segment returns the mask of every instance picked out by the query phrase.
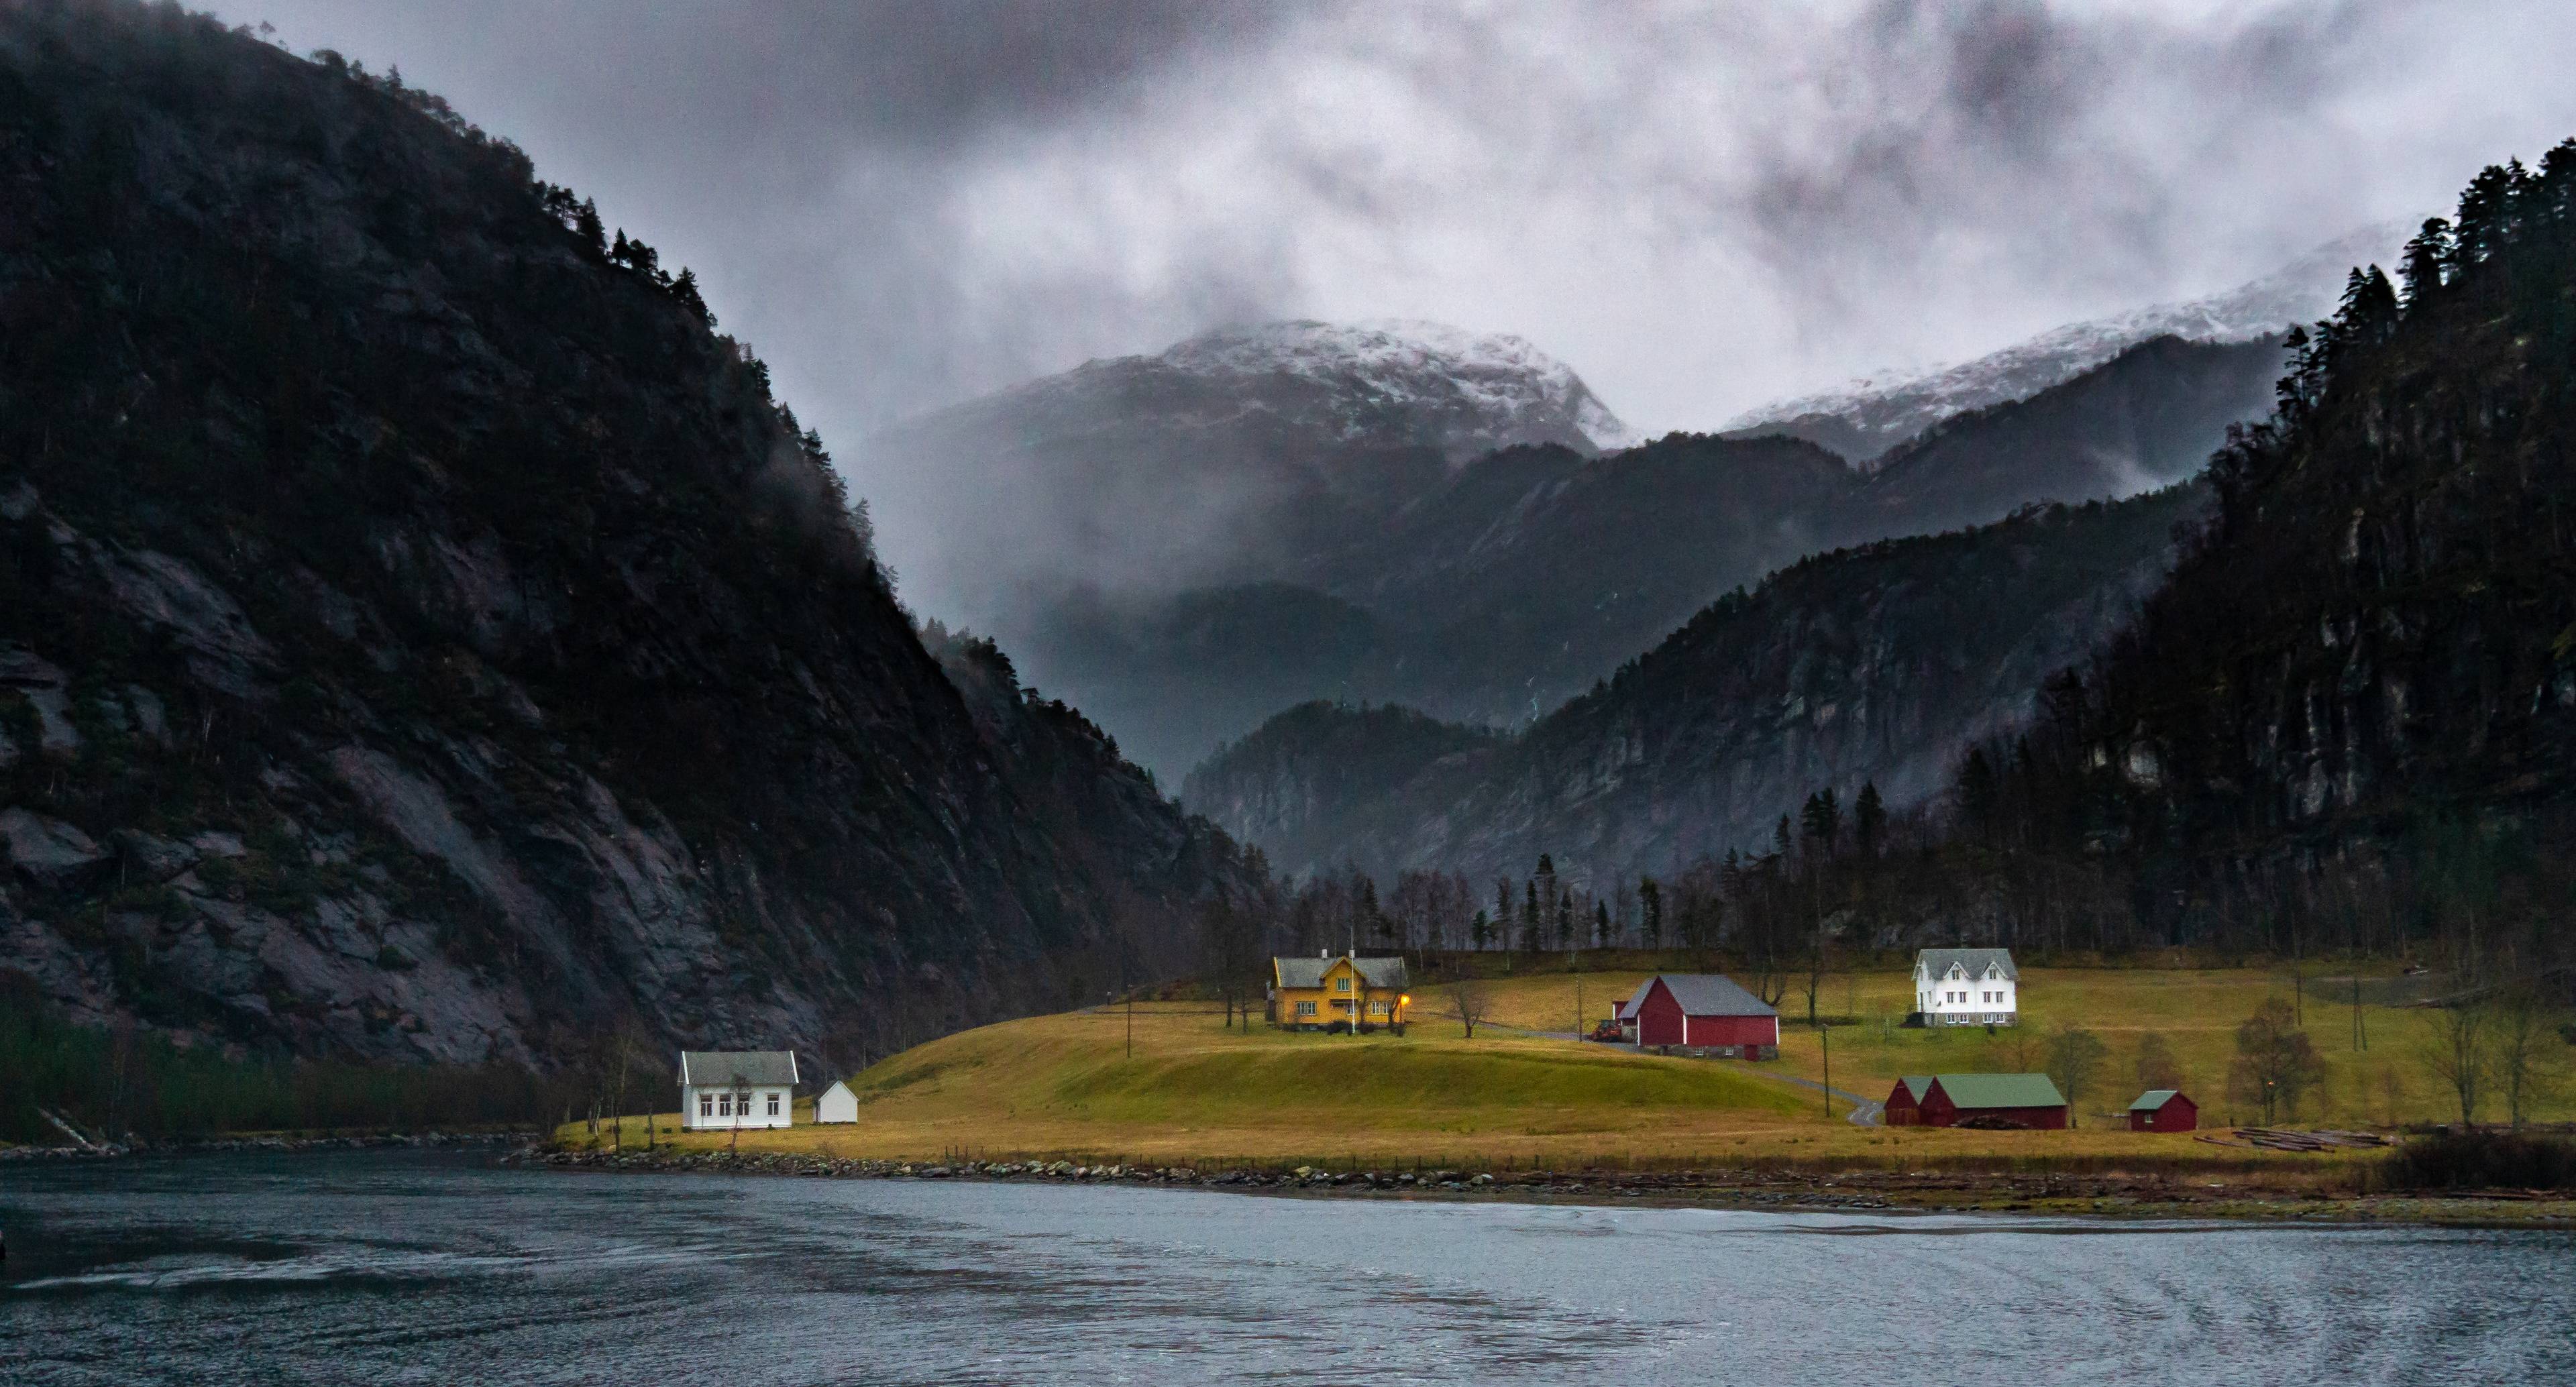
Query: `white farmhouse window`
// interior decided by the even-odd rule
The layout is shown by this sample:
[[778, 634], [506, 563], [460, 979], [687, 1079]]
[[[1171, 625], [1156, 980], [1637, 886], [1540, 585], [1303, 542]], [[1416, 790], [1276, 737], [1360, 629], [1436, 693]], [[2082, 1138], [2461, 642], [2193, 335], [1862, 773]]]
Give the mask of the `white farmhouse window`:
[[701, 1093], [698, 1100], [699, 1106], [699, 1114], [702, 1118], [711, 1117], [713, 1113], [713, 1095]]
[[732, 1115], [733, 1107], [732, 1096], [729, 1092], [718, 1095], [718, 1115], [728, 1117]]
[[780, 1110], [780, 1097], [776, 1092], [768, 1094], [766, 1115], [770, 1117], [778, 1117]]

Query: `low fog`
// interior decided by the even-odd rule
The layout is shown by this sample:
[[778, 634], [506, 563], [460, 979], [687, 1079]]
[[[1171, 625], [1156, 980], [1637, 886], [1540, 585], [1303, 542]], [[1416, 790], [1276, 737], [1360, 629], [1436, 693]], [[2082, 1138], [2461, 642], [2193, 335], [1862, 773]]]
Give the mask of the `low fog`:
[[[2437, 211], [2477, 166], [2576, 134], [2576, 12], [2559, 3], [1830, 3], [1385, 5], [1029, 0], [710, 6], [595, 2], [226, 0], [214, 9], [301, 52], [327, 46], [447, 95], [472, 119], [525, 145], [544, 176], [595, 195], [605, 216], [697, 270], [725, 329], [754, 344], [866, 494], [908, 491], [872, 473], [865, 438], [891, 421], [1095, 357], [1151, 352], [1214, 323], [1272, 317], [1421, 317], [1523, 335], [1574, 366], [1615, 411], [1645, 431], [1714, 427], [1751, 405], [1883, 367], [1963, 358], [2062, 322], [2235, 284], [2356, 225]], [[879, 531], [898, 570], [915, 544], [901, 509], [879, 505]]]

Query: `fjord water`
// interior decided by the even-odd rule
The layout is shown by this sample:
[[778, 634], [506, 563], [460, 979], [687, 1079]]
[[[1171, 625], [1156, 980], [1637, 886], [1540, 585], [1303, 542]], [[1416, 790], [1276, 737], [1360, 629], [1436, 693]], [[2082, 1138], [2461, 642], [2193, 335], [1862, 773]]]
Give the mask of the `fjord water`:
[[1308, 1199], [1145, 1188], [556, 1173], [498, 1168], [482, 1156], [350, 1154], [25, 1165], [0, 1170], [0, 1217], [10, 1256], [0, 1276], [0, 1378], [12, 1383], [552, 1383], [699, 1380], [746, 1384], [1133, 1382], [1806, 1383], [2163, 1380], [2531, 1383], [2576, 1381], [2576, 1237], [2563, 1233], [2179, 1224]]

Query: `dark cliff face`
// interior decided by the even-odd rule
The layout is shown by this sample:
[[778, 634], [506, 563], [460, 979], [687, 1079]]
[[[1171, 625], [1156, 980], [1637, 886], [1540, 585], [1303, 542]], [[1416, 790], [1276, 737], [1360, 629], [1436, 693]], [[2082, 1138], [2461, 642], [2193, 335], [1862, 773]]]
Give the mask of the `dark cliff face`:
[[620, 1026], [663, 1040], [856, 1051], [1095, 991], [1131, 953], [1176, 939], [1194, 896], [1242, 872], [1232, 845], [1170, 804], [1079, 714], [1028, 697], [992, 652], [926, 652], [895, 602], [814, 441], [770, 402], [766, 376], [642, 250], [613, 262], [514, 149], [466, 129], [431, 98], [287, 55], [174, 12], [82, 4], [0, 14], [0, 560], [0, 961], [76, 1012], [315, 1053], [449, 1060], [561, 1058]]
[[2282, 384], [2282, 413], [2223, 452], [2211, 468], [2220, 504], [2134, 632], [2091, 674], [2085, 726], [2062, 729], [2117, 773], [2085, 775], [2101, 809], [2143, 848], [2178, 840], [2199, 853], [2375, 833], [2427, 816], [2552, 813], [2576, 791], [2576, 522], [2569, 444], [2576, 416], [2576, 140], [2555, 149], [2539, 172], [2491, 168], [2468, 190], [2458, 228], [2425, 238], [2404, 305], [2386, 284], [2360, 284]]
[[[1592, 880], [1664, 871], [1702, 855], [1767, 845], [1776, 818], [1828, 785], [1848, 799], [1870, 779], [1894, 809], [1936, 794], [1968, 743], [2026, 721], [2043, 680], [2119, 629], [2167, 569], [2173, 529], [2206, 495], [2188, 486], [2119, 503], [2043, 510], [1971, 532], [1881, 543], [1809, 559], [1705, 610], [1642, 659], [1511, 740], [1444, 739], [1395, 722], [1395, 711], [1295, 710], [1213, 759], [1190, 778], [1184, 798], [1294, 872], [1351, 861], [1381, 871], [1410, 866], [1512, 872], [1545, 853]], [[1377, 768], [1364, 777], [1340, 769], [1355, 745], [1368, 748]]]

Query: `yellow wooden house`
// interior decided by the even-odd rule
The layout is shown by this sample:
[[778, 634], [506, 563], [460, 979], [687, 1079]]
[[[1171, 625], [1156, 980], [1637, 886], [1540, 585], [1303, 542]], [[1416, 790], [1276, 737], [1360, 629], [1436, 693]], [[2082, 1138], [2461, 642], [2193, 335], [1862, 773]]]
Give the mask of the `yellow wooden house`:
[[1363, 958], [1349, 954], [1335, 956], [1326, 951], [1315, 958], [1275, 957], [1268, 993], [1268, 1020], [1287, 1029], [1345, 1031], [1355, 1026], [1363, 1032], [1386, 1027], [1401, 1035], [1410, 1005], [1408, 969], [1401, 957]]

